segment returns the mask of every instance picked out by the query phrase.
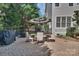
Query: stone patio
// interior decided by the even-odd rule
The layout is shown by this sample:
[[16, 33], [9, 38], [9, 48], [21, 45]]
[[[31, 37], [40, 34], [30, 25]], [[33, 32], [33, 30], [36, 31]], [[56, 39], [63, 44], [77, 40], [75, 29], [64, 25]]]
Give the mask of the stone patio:
[[41, 48], [40, 45], [29, 43], [31, 42], [25, 42], [26, 38], [17, 38], [17, 40], [13, 43], [10, 45], [0, 47], [0, 56], [47, 56], [47, 52], [43, 50], [42, 46]]

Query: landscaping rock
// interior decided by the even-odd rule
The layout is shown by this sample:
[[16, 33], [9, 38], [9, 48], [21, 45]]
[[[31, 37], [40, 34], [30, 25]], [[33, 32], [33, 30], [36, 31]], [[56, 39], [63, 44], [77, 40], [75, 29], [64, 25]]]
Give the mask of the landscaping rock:
[[37, 41], [37, 43], [44, 43], [44, 41]]
[[31, 42], [31, 40], [30, 39], [26, 39], [25, 43], [26, 42]]
[[49, 42], [55, 42], [55, 39], [48, 39], [50, 40], [46, 40]]

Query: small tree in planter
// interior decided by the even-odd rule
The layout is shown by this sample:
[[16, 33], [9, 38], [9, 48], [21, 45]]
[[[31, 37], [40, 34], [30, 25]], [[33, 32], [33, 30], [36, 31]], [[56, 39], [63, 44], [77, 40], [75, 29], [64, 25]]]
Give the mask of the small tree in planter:
[[74, 11], [74, 14], [72, 19], [74, 20], [72, 21], [76, 21], [75, 22], [74, 26], [76, 27], [75, 31], [75, 35], [78, 35], [79, 33], [79, 10], [75, 10], [77, 11]]
[[71, 27], [67, 28], [67, 32], [66, 35], [69, 36], [73, 37], [77, 35], [79, 32], [78, 28], [79, 30], [79, 10], [75, 10], [77, 11], [74, 11], [73, 18], [72, 19], [74, 23], [74, 25], [73, 23], [74, 27]]

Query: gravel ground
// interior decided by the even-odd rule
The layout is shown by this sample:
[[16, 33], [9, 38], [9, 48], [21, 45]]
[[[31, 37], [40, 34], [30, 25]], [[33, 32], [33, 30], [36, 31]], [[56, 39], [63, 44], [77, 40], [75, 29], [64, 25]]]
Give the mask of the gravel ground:
[[1, 47], [0, 48], [0, 56], [47, 56], [47, 52], [43, 50], [45, 49], [43, 48], [38, 45], [34, 44], [27, 42], [29, 43], [25, 42], [25, 38], [20, 38], [18, 39], [13, 43], [9, 45]]

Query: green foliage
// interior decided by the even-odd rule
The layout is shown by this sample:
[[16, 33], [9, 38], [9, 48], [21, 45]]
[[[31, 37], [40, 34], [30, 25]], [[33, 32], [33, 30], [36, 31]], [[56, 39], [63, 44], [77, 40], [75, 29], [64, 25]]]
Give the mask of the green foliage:
[[74, 22], [75, 20], [75, 25], [74, 23], [75, 27], [73, 27], [67, 28], [67, 31], [66, 35], [69, 36], [73, 37], [79, 34], [79, 28], [78, 30], [79, 26], [79, 10], [75, 10], [74, 13], [73, 18], [72, 18]]
[[75, 20], [75, 25], [77, 26], [73, 27], [67, 28], [67, 32], [66, 35], [69, 36], [73, 37], [77, 34], [79, 34], [79, 29], [78, 31], [79, 23], [79, 10], [75, 10], [74, 13], [73, 18], [72, 18], [74, 22]]
[[0, 15], [1, 20], [0, 21], [1, 23], [0, 24], [4, 25], [2, 26], [5, 30], [5, 28], [11, 29], [9, 28], [15, 28], [16, 27], [17, 28], [20, 24], [21, 20], [20, 22], [21, 19], [20, 16], [18, 12], [19, 8], [18, 10], [17, 6], [13, 6], [17, 4], [6, 4], [2, 3], [1, 5], [0, 3], [0, 12], [1, 10]]
[[50, 31], [49, 30], [49, 26], [50, 25], [46, 24], [44, 26], [46, 32]]
[[79, 26], [79, 10], [76, 10], [75, 12], [74, 10], [73, 21], [76, 21], [76, 25]]
[[77, 27], [74, 33], [76, 35], [74, 36], [79, 36], [79, 29]]
[[74, 27], [70, 27], [66, 29], [68, 30], [67, 31], [66, 36], [69, 36], [74, 37], [75, 32], [76, 28]]
[[22, 18], [23, 17], [21, 22], [23, 23], [21, 23], [24, 28], [28, 28], [28, 30], [30, 26], [28, 22], [30, 19], [39, 17], [39, 11], [38, 13], [39, 9], [38, 10], [37, 5], [33, 3], [32, 4], [28, 3], [29, 4], [21, 4], [21, 8], [20, 13], [22, 14]]
[[[36, 4], [32, 3], [28, 3], [24, 4], [26, 3], [22, 3], [16, 4], [18, 3], [13, 3], [5, 4], [7, 3], [4, 3], [0, 4], [0, 11], [1, 9], [0, 15], [1, 13], [0, 18], [0, 29], [3, 28], [17, 28], [21, 27], [21, 26], [26, 28], [29, 24], [27, 21], [33, 18], [39, 17], [39, 15], [38, 10], [40, 9], [38, 9]], [[4, 15], [3, 16], [3, 14], [4, 14]]]
[[30, 17], [30, 19], [39, 17], [39, 12], [38, 14], [39, 10], [38, 12], [39, 9], [38, 9], [36, 4], [32, 3], [31, 4], [29, 3], [27, 4], [22, 4], [21, 6], [23, 15], [24, 15], [28, 16], [28, 20]]

